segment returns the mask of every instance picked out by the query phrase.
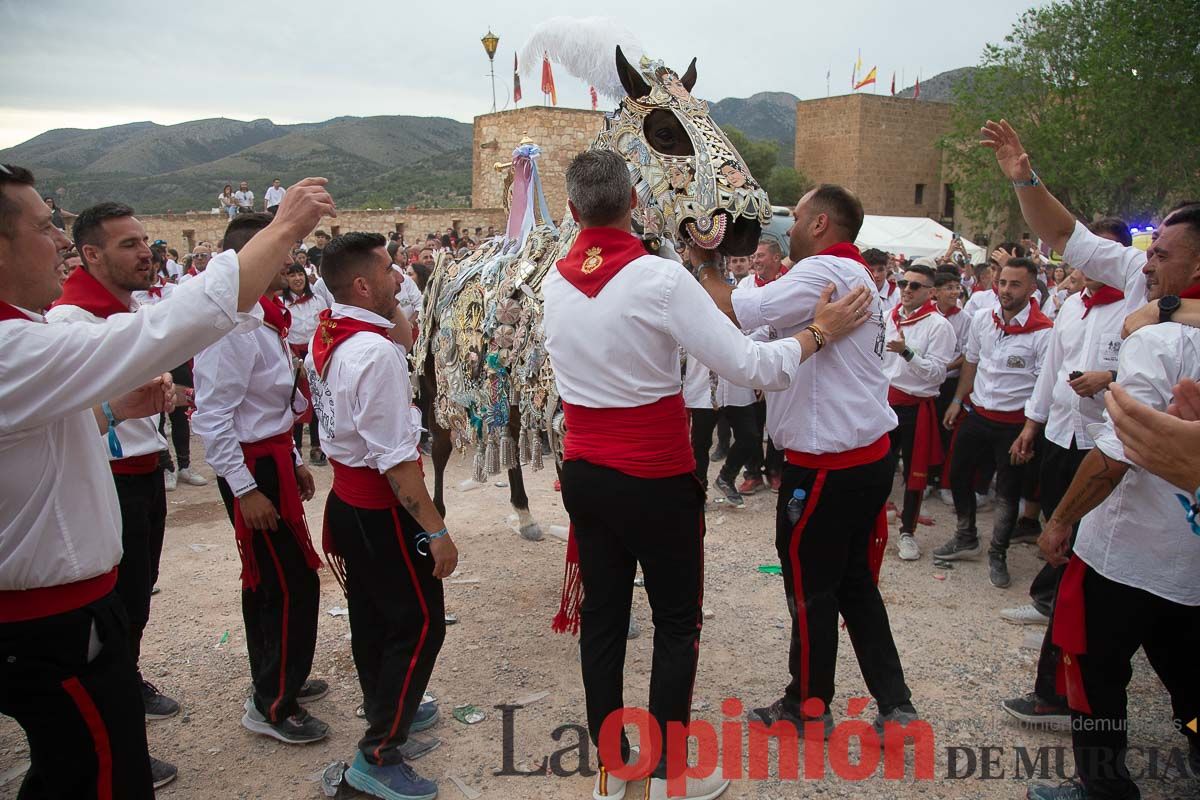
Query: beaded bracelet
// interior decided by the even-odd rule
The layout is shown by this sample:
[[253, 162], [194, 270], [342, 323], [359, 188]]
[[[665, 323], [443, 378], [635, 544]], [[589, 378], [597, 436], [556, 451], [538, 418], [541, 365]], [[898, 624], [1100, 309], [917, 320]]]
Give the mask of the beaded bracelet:
[[807, 327], [806, 330], [812, 334], [816, 345], [816, 351], [818, 352], [825, 346], [825, 334], [815, 324]]
[[1198, 488], [1193, 499], [1183, 494], [1175, 494], [1176, 498], [1179, 500], [1185, 511], [1185, 516], [1191, 527], [1193, 533], [1200, 536], [1200, 488]]

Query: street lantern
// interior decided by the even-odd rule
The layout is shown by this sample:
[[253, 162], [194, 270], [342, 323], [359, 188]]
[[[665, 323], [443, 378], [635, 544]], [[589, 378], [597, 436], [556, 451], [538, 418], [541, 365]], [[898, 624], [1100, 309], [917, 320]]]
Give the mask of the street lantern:
[[489, 65], [492, 88], [493, 102], [493, 114], [496, 110], [495, 79], [494, 68], [494, 57], [497, 50], [499, 39], [490, 29], [481, 39], [482, 44], [489, 59]]

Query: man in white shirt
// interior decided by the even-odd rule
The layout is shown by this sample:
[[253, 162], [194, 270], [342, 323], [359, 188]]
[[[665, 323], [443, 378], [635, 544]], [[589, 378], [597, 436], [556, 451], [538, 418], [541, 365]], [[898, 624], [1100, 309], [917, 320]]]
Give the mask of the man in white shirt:
[[282, 201], [286, 193], [286, 189], [281, 186], [281, 182], [278, 178], [273, 181], [271, 186], [266, 189], [264, 193], [264, 211], [267, 213], [274, 213], [278, 206]]
[[455, 570], [458, 552], [426, 489], [421, 465], [419, 412], [411, 406], [412, 393], [404, 347], [391, 339], [390, 328], [408, 323], [397, 306], [392, 265], [382, 234], [352, 233], [336, 237], [325, 248], [322, 270], [337, 301], [323, 313], [306, 362], [320, 425], [322, 445], [334, 470], [334, 482], [326, 504], [323, 548], [349, 600], [352, 649], [362, 691], [367, 727], [345, 779], [354, 787], [378, 797], [433, 797], [437, 784], [416, 774], [400, 753], [411, 731], [430, 727], [437, 718], [437, 705], [421, 701], [445, 635], [443, 580]]
[[[160, 455], [167, 445], [157, 428], [158, 415], [125, 421], [119, 432], [118, 453], [103, 436], [121, 512], [122, 555], [116, 588], [128, 615], [131, 652], [134, 664], [139, 665], [141, 641], [150, 615], [151, 592], [159, 570], [167, 511]], [[84, 264], [63, 283], [63, 294], [46, 315], [48, 322], [66, 324], [96, 324], [113, 315], [138, 310], [132, 293], [147, 289], [156, 276], [144, 227], [133, 215], [133, 208], [119, 203], [102, 203], [83, 210], [73, 221], [72, 236]], [[138, 674], [147, 720], [161, 720], [177, 715], [180, 709], [178, 702], [166, 696], [142, 676], [139, 666]], [[175, 773], [175, 766], [152, 758], [152, 772], [161, 777]]]
[[[580, 630], [581, 662], [590, 737], [596, 743], [605, 719], [624, 705], [624, 653], [635, 569], [640, 561], [655, 614], [654, 679], [651, 683], [649, 710], [664, 737], [667, 723], [688, 723], [698, 658], [703, 587], [703, 492], [695, 478], [685, 405], [680, 393], [679, 348], [737, 384], [779, 390], [789, 385], [805, 353], [815, 352], [822, 333], [801, 327], [775, 342], [754, 342], [724, 318], [684, 266], [648, 253], [641, 242], [629, 233], [637, 200], [624, 159], [611, 151], [589, 150], [574, 157], [566, 176], [570, 212], [582, 227], [571, 248], [544, 279], [546, 343], [567, 420], [561, 494], [572, 523], [565, 583], [555, 630]], [[718, 771], [706, 779], [687, 779], [685, 796], [715, 798], [728, 785]], [[622, 797], [626, 785], [602, 764], [594, 797]], [[668, 755], [663, 754], [647, 786], [649, 798], [666, 800]], [[866, 290], [847, 300], [864, 305]], [[816, 291], [828, 299], [827, 280]], [[728, 287], [712, 268], [713, 279]], [[630, 752], [623, 738], [622, 755]]]
[[[140, 417], [168, 408], [175, 389], [162, 373], [235, 327], [241, 310], [249, 310], [297, 235], [303, 235], [334, 207], [319, 178], [301, 182], [267, 235], [239, 258], [231, 254], [215, 263], [209, 275], [162, 303], [133, 314], [117, 313], [97, 324], [45, 325], [37, 310], [50, 305], [62, 290], [61, 254], [71, 243], [56, 227], [27, 170], [0, 164], [0, 327], [6, 347], [0, 348], [0, 470], [6, 502], [0, 506], [0, 712], [15, 718], [27, 734], [32, 765], [24, 780], [24, 790], [48, 797], [109, 797], [152, 800], [153, 782], [146, 745], [144, 707], [127, 637], [124, 611], [114, 590], [121, 553], [121, 511], [104, 450], [96, 442], [97, 427], [120, 441], [120, 420]], [[152, 383], [126, 397], [123, 393], [153, 378]]]
[[[302, 504], [315, 494], [314, 480], [295, 447], [292, 435], [295, 419], [308, 407], [299, 391], [286, 338], [291, 316], [276, 295], [285, 287], [290, 258], [286, 254], [279, 260], [276, 276], [259, 301], [264, 323], [251, 330], [229, 334], [197, 355], [194, 362], [196, 411], [191, 422], [205, 445], [206, 459], [218, 475], [218, 487], [234, 530], [241, 561], [242, 608], [254, 692], [246, 702], [242, 725], [251, 731], [290, 744], [306, 744], [326, 738], [329, 726], [308, 713], [300, 703], [318, 699], [327, 692], [326, 682], [308, 679], [315, 650], [320, 591], [316, 570], [321, 564], [311, 542]], [[236, 253], [271, 223], [270, 214], [238, 214], [225, 231], [224, 244]]]
[[947, 366], [947, 372], [936, 401], [937, 416], [945, 460], [931, 471], [930, 484], [938, 487], [939, 497], [945, 505], [954, 505], [949, 486], [949, 464], [951, 431], [941, 423], [954, 397], [968, 339], [971, 317], [963, 313], [959, 303], [962, 293], [962, 283], [957, 267], [941, 267], [935, 270], [935, 299], [938, 311], [951, 325], [955, 331], [956, 341], [954, 357]]
[[900, 294], [895, 280], [890, 273], [890, 259], [889, 254], [876, 248], [870, 248], [862, 252], [862, 257], [871, 272], [882, 307], [884, 313], [889, 312], [900, 303]]
[[[1053, 325], [1030, 300], [1037, 288], [1035, 280], [1037, 269], [1030, 260], [1017, 258], [1007, 263], [997, 282], [999, 300], [990, 312], [977, 314], [972, 320], [966, 355], [955, 396], [942, 422], [949, 428], [961, 427], [953, 440], [950, 470], [951, 484], [957, 519], [956, 536], [932, 552], [936, 558], [951, 560], [973, 557], [981, 552], [976, 523], [975, 474], [981, 463], [994, 462], [997, 476], [996, 505], [991, 543], [989, 547], [989, 578], [993, 586], [1004, 588], [1010, 584], [1006, 555], [1017, 520], [1024, 468], [1009, 452], [1023, 428], [1025, 403], [1032, 393], [1048, 349]], [[968, 412], [960, 421], [960, 411]]]
[[915, 538], [916, 525], [931, 467], [942, 462], [941, 420], [937, 416], [936, 399], [950, 362], [955, 356], [956, 338], [953, 326], [940, 314], [934, 299], [934, 269], [914, 263], [897, 283], [901, 298], [900, 304], [885, 314], [887, 343], [883, 369], [889, 381], [889, 402], [898, 419], [898, 425], [891, 433], [892, 452], [902, 461], [905, 486], [900, 521], [900, 535], [897, 548], [900, 559], [912, 561], [919, 558], [920, 550]]
[[[876, 296], [868, 311], [870, 321], [801, 367], [789, 388], [767, 394], [769, 434], [785, 451], [786, 460], [777, 511], [776, 548], [781, 560], [787, 604], [793, 622], [788, 663], [791, 679], [781, 700], [751, 712], [751, 718], [770, 724], [781, 720], [799, 724], [813, 704], [828, 709], [834, 695], [839, 613], [853, 638], [860, 667], [880, 710], [875, 723], [915, 721], [916, 715], [876, 580], [886, 547], [887, 519], [884, 510], [895, 472], [889, 433], [898, 422], [887, 401], [888, 381], [882, 368], [885, 349], [883, 302]], [[864, 221], [861, 202], [844, 187], [827, 184], [806, 193], [795, 209], [789, 249], [795, 265], [781, 278], [765, 287], [726, 289], [710, 269], [701, 274], [705, 288], [740, 327], [769, 326], [785, 337], [807, 329], [821, 293], [831, 282], [840, 297], [864, 287], [874, 294], [879, 289], [869, 268], [853, 243]], [[823, 718], [828, 729], [833, 725], [827, 710]]]
[[254, 193], [248, 187], [248, 182], [242, 181], [239, 186], [239, 190], [232, 195], [238, 207], [238, 214], [254, 212]]

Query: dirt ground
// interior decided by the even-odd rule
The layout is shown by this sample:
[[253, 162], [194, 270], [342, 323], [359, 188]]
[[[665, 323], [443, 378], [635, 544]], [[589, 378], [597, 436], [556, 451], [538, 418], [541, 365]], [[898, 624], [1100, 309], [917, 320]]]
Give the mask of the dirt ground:
[[[557, 608], [565, 545], [549, 528], [567, 524], [550, 469], [525, 475], [534, 515], [548, 533], [541, 543], [519, 538], [505, 488], [491, 483], [465, 492], [456, 488], [470, 475], [469, 463], [454, 456], [447, 475], [448, 521], [461, 555], [459, 573], [446, 587], [447, 609], [460, 620], [450, 628], [429, 688], [441, 701], [441, 722], [427, 733], [442, 739], [441, 747], [413, 763], [420, 773], [438, 779], [442, 798], [586, 798], [593, 779], [576, 775], [496, 776], [504, 767], [502, 715], [493, 706], [522, 699], [529, 704], [514, 715], [511, 765], [528, 772], [557, 750], [575, 744], [574, 732], [552, 739], [559, 725], [585, 722], [576, 639], [550, 632], [550, 620]], [[148, 725], [151, 752], [179, 766], [179, 779], [158, 793], [169, 800], [220, 798], [317, 798], [319, 772], [334, 759], [350, 760], [364, 723], [353, 715], [361, 697], [348, 642], [348, 619], [327, 612], [346, 603], [330, 573], [323, 569], [318, 649], [312, 675], [330, 681], [331, 693], [309, 709], [334, 729], [329, 740], [296, 748], [246, 732], [239, 723], [249, 684], [239, 593], [237, 551], [214, 483], [202, 488], [182, 487], [169, 495], [168, 527], [159, 584], [143, 646], [143, 671], [165, 693], [183, 703], [183, 715]], [[902, 563], [890, 547], [880, 583], [916, 706], [936, 735], [934, 780], [885, 780], [880, 769], [867, 781], [846, 781], [827, 769], [825, 779], [735, 781], [725, 797], [761, 800], [801, 797], [942, 798], [1023, 798], [1028, 779], [1015, 773], [1021, 761], [1015, 748], [1065, 747], [1070, 770], [1068, 734], [1020, 729], [999, 708], [999, 700], [1031, 691], [1036, 649], [1044, 628], [1011, 626], [998, 619], [998, 609], [1025, 603], [1028, 583], [1040, 566], [1034, 545], [1015, 545], [1009, 561], [1014, 583], [1007, 591], [991, 588], [982, 559], [935, 571], [927, 554], [953, 530], [951, 510], [933, 498], [925, 505], [935, 524], [918, 530], [922, 560]], [[773, 545], [774, 494], [752, 496], [743, 510], [720, 506], [708, 519], [704, 629], [694, 715], [719, 726], [722, 700], [739, 697], [748, 707], [774, 701], [785, 684], [788, 623], [781, 578], [756, 571], [759, 565], [778, 563]], [[1146, 748], [1187, 748], [1172, 726], [1165, 691], [1139, 653], [1129, 697], [1131, 745]], [[653, 632], [645, 594], [635, 590], [635, 612], [642, 634], [627, 647], [626, 703], [645, 706]], [[20, 728], [0, 717], [0, 800], [15, 798], [28, 753]], [[835, 719], [846, 719], [848, 699], [867, 695], [844, 630], [841, 635]], [[1200, 798], [1200, 784], [1179, 777], [1141, 781], [1145, 798]], [[972, 777], [948, 779], [948, 749], [971, 748], [977, 761]], [[331, 472], [314, 467], [319, 493], [307, 506], [311, 529], [318, 532]], [[469, 727], [451, 718], [450, 709], [469, 702], [488, 712], [487, 720]], [[982, 779], [982, 747], [993, 747], [993, 779]], [[991, 513], [983, 512], [979, 528], [989, 531]], [[561, 761], [569, 771], [578, 763], [573, 753]], [[447, 778], [450, 774], [463, 782], [466, 794]], [[874, 718], [873, 703], [860, 716]], [[969, 759], [959, 752], [958, 769]]]

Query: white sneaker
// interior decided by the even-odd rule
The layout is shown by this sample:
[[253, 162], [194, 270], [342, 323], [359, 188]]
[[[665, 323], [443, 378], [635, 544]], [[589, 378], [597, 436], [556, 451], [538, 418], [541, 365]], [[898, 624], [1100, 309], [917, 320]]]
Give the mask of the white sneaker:
[[950, 489], [939, 489], [938, 494], [939, 498], [943, 504], [953, 508], [954, 502], [952, 493]]
[[920, 549], [912, 534], [901, 534], [897, 546], [898, 553], [901, 560], [910, 561], [918, 560], [920, 556]]
[[[687, 778], [685, 792], [682, 796], [675, 796], [674, 800], [713, 800], [718, 797], [728, 788], [730, 781], [725, 779], [719, 765], [712, 775], [706, 778]], [[650, 778], [647, 800], [668, 800], [668, 780], [661, 778]]]
[[1049, 625], [1050, 618], [1039, 611], [1031, 603], [1019, 607], [1002, 609], [999, 615], [1007, 622], [1020, 625]]
[[[621, 800], [625, 796], [627, 782], [609, 773], [602, 764], [597, 774], [593, 796], [594, 800]], [[639, 751], [638, 747], [631, 747], [630, 763], [636, 763]]]
[[192, 486], [203, 486], [208, 485], [209, 481], [205, 478], [191, 471], [189, 467], [179, 470], [178, 477], [179, 481]]
[[177, 487], [177, 477], [175, 471], [164, 471], [164, 483], [166, 491], [174, 491]]

